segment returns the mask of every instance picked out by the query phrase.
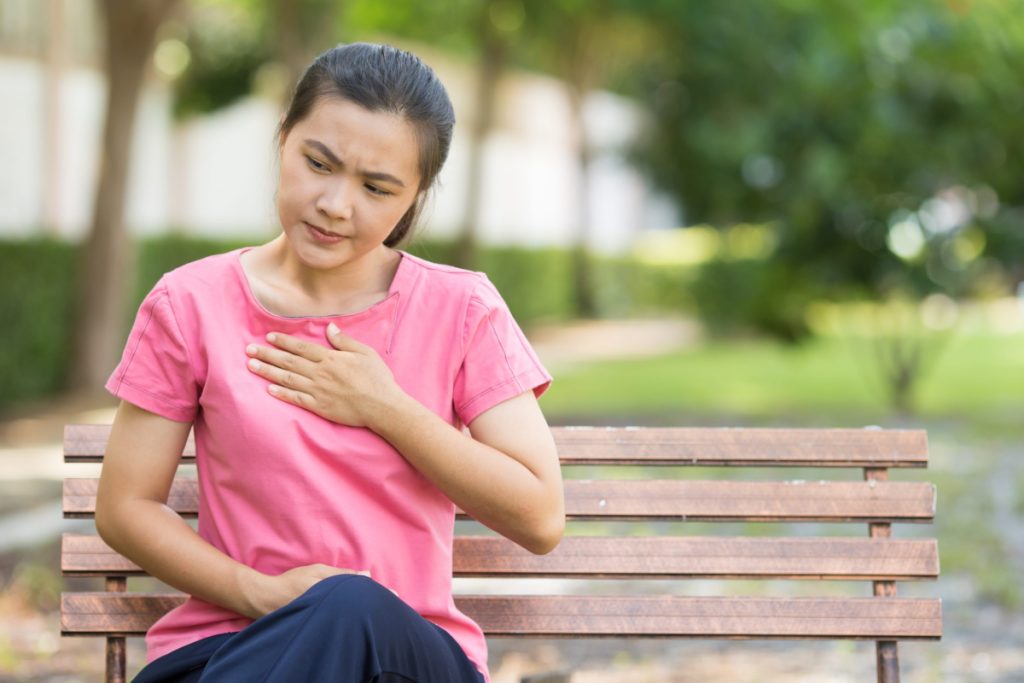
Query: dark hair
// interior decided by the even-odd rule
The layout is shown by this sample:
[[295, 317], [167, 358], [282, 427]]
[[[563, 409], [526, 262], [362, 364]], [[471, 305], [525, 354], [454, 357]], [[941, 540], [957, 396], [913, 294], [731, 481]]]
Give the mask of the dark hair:
[[381, 111], [401, 115], [416, 127], [419, 144], [420, 181], [417, 198], [383, 243], [392, 248], [405, 238], [420, 212], [423, 192], [432, 186], [448, 155], [455, 118], [447, 92], [432, 70], [412, 53], [387, 45], [353, 43], [332, 48], [318, 56], [306, 70], [296, 86], [292, 99], [278, 129], [278, 145], [295, 125], [307, 117], [321, 98], [337, 97], [360, 105], [371, 111]]

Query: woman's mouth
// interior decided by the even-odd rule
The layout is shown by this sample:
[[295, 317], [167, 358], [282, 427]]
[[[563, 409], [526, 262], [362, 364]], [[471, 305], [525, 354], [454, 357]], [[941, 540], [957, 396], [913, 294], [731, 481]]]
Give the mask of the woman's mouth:
[[308, 231], [315, 240], [324, 243], [335, 243], [342, 240], [343, 236], [328, 232], [321, 229], [308, 223], [304, 223]]

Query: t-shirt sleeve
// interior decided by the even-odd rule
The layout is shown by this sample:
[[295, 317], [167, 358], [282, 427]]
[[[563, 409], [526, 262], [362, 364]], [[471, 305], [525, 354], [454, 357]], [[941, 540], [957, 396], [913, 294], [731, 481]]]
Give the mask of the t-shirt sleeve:
[[105, 388], [114, 395], [144, 409], [175, 421], [190, 422], [194, 420], [198, 407], [199, 387], [182, 330], [173, 310], [165, 279], [161, 279], [142, 301], [130, 332], [120, 361], [106, 383]]
[[464, 425], [468, 425], [478, 416], [495, 405], [530, 390], [539, 398], [550, 385], [552, 378], [542, 364], [500, 295], [486, 277], [475, 289], [468, 304], [463, 337], [464, 358], [455, 381], [454, 400], [455, 410]]

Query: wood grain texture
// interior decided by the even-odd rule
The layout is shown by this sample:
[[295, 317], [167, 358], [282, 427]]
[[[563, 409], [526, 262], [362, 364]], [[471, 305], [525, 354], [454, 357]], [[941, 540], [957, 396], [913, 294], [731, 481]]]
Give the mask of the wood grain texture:
[[[686, 579], [691, 578], [754, 578], [858, 580], [916, 580], [937, 578], [940, 569], [936, 541], [854, 538], [641, 537], [568, 537], [550, 554], [537, 556], [498, 536], [458, 536], [454, 543], [453, 572], [457, 577], [522, 577]], [[62, 572], [69, 576], [144, 575], [143, 570], [108, 547], [97, 535], [65, 534], [62, 539]]]
[[886, 598], [793, 598], [715, 597], [703, 598], [670, 596], [622, 597], [596, 596], [462, 596], [456, 598], [456, 604], [479, 623], [489, 635], [673, 637], [734, 638], [867, 639], [871, 640], [936, 639], [941, 636], [941, 604], [939, 600]]
[[[940, 601], [931, 599], [869, 598], [790, 598], [641, 596], [637, 597], [599, 596], [456, 596], [456, 605], [479, 624], [489, 636], [580, 637], [676, 637], [790, 639], [856, 639], [879, 640], [938, 639], [942, 634]], [[61, 607], [62, 635], [141, 635], [162, 613], [185, 600], [182, 595], [122, 595], [102, 593], [62, 594]]]
[[[923, 467], [927, 465], [927, 435], [922, 430], [836, 429], [631, 428], [561, 427], [552, 429], [563, 464], [713, 465], [857, 467]], [[109, 435], [110, 425], [66, 425], [64, 439], [65, 460], [69, 462], [101, 462]], [[191, 433], [183, 452], [183, 460], [190, 463], [195, 457], [194, 437]]]
[[[566, 514], [568, 519], [743, 521], [928, 522], [934, 517], [935, 490], [932, 484], [913, 482], [781, 482], [621, 480], [566, 480], [565, 485]], [[95, 511], [96, 479], [65, 479], [64, 484], [64, 516], [70, 518], [92, 517]], [[196, 516], [198, 508], [198, 485], [195, 480], [177, 479], [172, 486], [168, 502], [170, 507], [184, 516]]]
[[90, 592], [78, 592], [61, 594], [61, 635], [143, 636], [150, 626], [165, 613], [185, 600], [184, 594], [157, 594]]

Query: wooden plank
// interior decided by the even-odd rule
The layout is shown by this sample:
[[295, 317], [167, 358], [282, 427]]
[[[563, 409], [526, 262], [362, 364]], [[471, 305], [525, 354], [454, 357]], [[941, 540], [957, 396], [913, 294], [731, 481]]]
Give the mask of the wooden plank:
[[[872, 598], [784, 598], [644, 596], [456, 596], [456, 606], [480, 624], [486, 634], [493, 636], [584, 637], [681, 637], [784, 639], [856, 639], [879, 640], [938, 639], [942, 635], [941, 601], [932, 599]], [[162, 613], [185, 600], [181, 595], [112, 594], [100, 593], [62, 593], [61, 606], [61, 630], [63, 635], [141, 635]]]
[[662, 579], [712, 578], [867, 580], [882, 576], [897, 580], [935, 579], [939, 573], [937, 543], [933, 540], [877, 540], [857, 538], [633, 537], [567, 537], [548, 555], [533, 555], [504, 538], [491, 536], [455, 537], [453, 569], [456, 576], [534, 576], [580, 578], [639, 578]]
[[[913, 482], [781, 482], [624, 480], [620, 481], [566, 480], [565, 488], [567, 518], [631, 520], [650, 519], [702, 521], [815, 521], [860, 522], [883, 521], [926, 522], [934, 518], [935, 490], [932, 484]], [[64, 480], [64, 513], [67, 518], [91, 517], [95, 510], [95, 497], [98, 479], [69, 479]], [[184, 516], [196, 516], [198, 508], [198, 484], [195, 480], [179, 479], [172, 485], [168, 505]]]
[[[927, 436], [924, 430], [831, 429], [694, 428], [625, 428], [561, 427], [551, 429], [563, 464], [699, 465], [862, 467], [925, 467], [927, 463]], [[65, 460], [69, 462], [101, 462], [109, 435], [110, 425], [66, 425], [64, 441]], [[195, 457], [194, 439], [191, 432], [183, 454], [184, 462], [193, 462]]]
[[[856, 580], [913, 580], [937, 578], [940, 569], [936, 541], [846, 538], [641, 537], [614, 538], [598, 537], [567, 537], [550, 555], [533, 555], [508, 540], [497, 536], [456, 536], [452, 572], [459, 577], [503, 577], [526, 576], [580, 578], [640, 578], [663, 579], [702, 578], [756, 578]], [[62, 571], [68, 576], [144, 575], [143, 570], [111, 549], [96, 535], [65, 534], [62, 539]]]
[[649, 518], [700, 521], [930, 521], [934, 515], [935, 491], [931, 484], [912, 482], [854, 482], [804, 481], [780, 482], [653, 480], [569, 480], [565, 482], [567, 515], [574, 519], [610, 519], [633, 520]]
[[870, 640], [937, 639], [941, 637], [941, 602], [935, 599], [694, 597], [662, 596], [619, 597], [597, 596], [456, 596], [456, 604], [479, 623], [485, 632], [492, 636], [651, 637], [749, 638], [768, 639], [866, 639]]
[[569, 464], [664, 464], [770, 466], [879, 467], [923, 467], [927, 465], [927, 436], [924, 430], [839, 429], [705, 428], [628, 428], [566, 427], [553, 429], [563, 462]]
[[101, 592], [78, 592], [61, 594], [61, 635], [142, 636], [153, 623], [171, 609], [183, 603], [185, 599], [184, 594], [113, 593]]
[[[99, 480], [94, 478], [65, 478], [63, 484], [63, 506], [65, 518], [93, 518], [95, 511], [96, 496]], [[198, 481], [194, 479], [177, 478], [173, 482], [167, 502], [170, 507], [184, 517], [195, 517], [198, 513]]]

